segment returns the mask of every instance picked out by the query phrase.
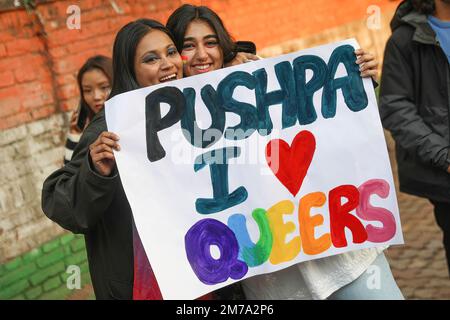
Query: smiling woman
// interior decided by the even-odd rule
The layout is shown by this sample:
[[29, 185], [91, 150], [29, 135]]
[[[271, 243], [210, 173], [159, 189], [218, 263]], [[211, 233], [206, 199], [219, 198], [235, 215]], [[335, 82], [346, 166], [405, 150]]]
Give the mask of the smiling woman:
[[[75, 151], [71, 162], [47, 178], [43, 185], [42, 198], [42, 207], [45, 214], [51, 219], [67, 230], [85, 235], [90, 272], [95, 294], [97, 299], [162, 299], [161, 294], [137, 233], [128, 201], [124, 192], [116, 166], [113, 150], [119, 151], [118, 136], [111, 132], [107, 132], [104, 110], [100, 110], [86, 129]], [[156, 20], [140, 19], [124, 26], [117, 34], [113, 50], [113, 72], [114, 78], [111, 96], [169, 80], [182, 78], [182, 62], [168, 30]]]
[[124, 26], [118, 33], [114, 46], [113, 72], [116, 76], [111, 94], [112, 97], [118, 94], [166, 81], [178, 79], [182, 78], [182, 61], [173, 40], [172, 35], [168, 29], [160, 23], [154, 20], [146, 19], [139, 19]]
[[224, 59], [223, 56], [223, 52], [220, 46], [219, 47], [218, 37], [213, 29], [207, 22], [200, 20], [196, 20], [189, 24], [189, 25], [184, 38], [183, 48], [181, 54], [187, 63], [184, 66], [184, 74], [188, 76], [204, 73], [222, 68]]
[[182, 76], [182, 64], [179, 53], [170, 37], [166, 34], [158, 30], [151, 30], [141, 40], [136, 49], [134, 68], [137, 82], [140, 86], [144, 87], [181, 78]]
[[244, 61], [258, 60], [259, 58], [253, 54], [241, 52], [236, 52], [240, 49], [236, 44], [220, 18], [216, 13], [206, 6], [197, 6], [186, 4], [176, 9], [167, 20], [167, 27], [173, 36], [176, 47], [181, 54], [184, 62], [184, 76], [190, 76], [220, 69], [225, 66], [238, 64]]

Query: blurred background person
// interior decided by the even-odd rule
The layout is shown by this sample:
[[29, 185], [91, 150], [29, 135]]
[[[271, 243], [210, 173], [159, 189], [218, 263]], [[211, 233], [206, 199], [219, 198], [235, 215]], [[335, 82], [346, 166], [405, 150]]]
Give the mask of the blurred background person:
[[383, 126], [391, 132], [396, 144], [396, 154], [400, 187], [400, 191], [429, 199], [434, 206], [434, 212], [437, 223], [443, 232], [443, 241], [447, 258], [448, 270], [450, 270], [450, 156], [449, 149], [450, 145], [449, 124], [450, 92], [450, 0], [407, 0], [400, 4], [391, 23], [392, 34], [387, 43], [385, 53], [380, 92], [380, 112]]
[[104, 108], [104, 105], [111, 91], [113, 77], [112, 66], [112, 59], [108, 57], [100, 55], [96, 55], [88, 59], [82, 66], [78, 72], [77, 77], [77, 82], [80, 94], [80, 100], [78, 109], [73, 112], [71, 117], [69, 130], [65, 145], [64, 165], [71, 160], [74, 150], [79, 141], [82, 132], [89, 123], [95, 114]]

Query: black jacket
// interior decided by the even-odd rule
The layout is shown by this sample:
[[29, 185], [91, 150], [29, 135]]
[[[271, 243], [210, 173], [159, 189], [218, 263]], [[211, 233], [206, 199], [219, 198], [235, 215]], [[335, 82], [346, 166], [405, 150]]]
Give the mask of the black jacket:
[[104, 177], [94, 172], [89, 155], [89, 145], [93, 143], [101, 132], [107, 130], [103, 110], [93, 120], [84, 132], [74, 152], [72, 160], [63, 167], [49, 176], [44, 183], [42, 193], [42, 207], [45, 214], [51, 219], [67, 230], [85, 235], [86, 246], [92, 283], [97, 299], [132, 299], [133, 285], [133, 259], [132, 220], [131, 209], [127, 200], [117, 171], [110, 177]]
[[429, 25], [426, 16], [413, 11], [408, 3], [404, 2], [399, 7], [391, 23], [392, 34], [386, 45], [380, 90], [380, 113], [383, 126], [391, 132], [396, 144], [396, 153], [400, 186], [401, 191], [439, 201], [450, 202], [450, 175], [446, 171], [450, 163], [449, 154], [450, 138], [449, 134], [450, 82], [450, 67], [446, 56], [436, 39], [435, 33]]
[[[45, 180], [42, 192], [42, 208], [46, 216], [57, 223], [62, 227], [74, 233], [84, 234], [91, 278], [95, 294], [97, 299], [133, 299], [134, 264], [132, 226], [132, 212], [124, 191], [117, 169], [110, 177], [101, 176], [94, 171], [89, 154], [89, 146], [96, 140], [100, 133], [107, 130], [104, 111], [100, 111], [93, 119], [82, 135], [79, 143], [75, 149], [72, 160], [63, 167], [52, 174]], [[240, 283], [236, 283], [214, 291], [213, 296], [215, 300], [245, 299]]]

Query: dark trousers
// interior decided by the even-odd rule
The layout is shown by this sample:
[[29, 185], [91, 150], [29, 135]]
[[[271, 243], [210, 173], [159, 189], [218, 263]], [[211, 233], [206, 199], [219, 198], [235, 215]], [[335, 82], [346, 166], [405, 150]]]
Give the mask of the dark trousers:
[[436, 222], [443, 232], [443, 242], [446, 254], [448, 270], [450, 276], [450, 203], [442, 202], [438, 202], [430, 200], [434, 207], [434, 211]]

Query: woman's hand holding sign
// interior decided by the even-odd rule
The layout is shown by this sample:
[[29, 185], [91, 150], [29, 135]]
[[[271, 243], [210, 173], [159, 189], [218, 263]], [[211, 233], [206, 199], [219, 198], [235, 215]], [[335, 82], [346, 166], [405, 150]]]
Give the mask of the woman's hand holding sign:
[[95, 168], [96, 172], [103, 176], [109, 176], [113, 170], [115, 163], [115, 158], [113, 153], [113, 149], [119, 152], [120, 148], [118, 143], [119, 137], [115, 134], [111, 132], [103, 131], [98, 137], [95, 142], [90, 145], [90, 155], [93, 164]]
[[355, 53], [357, 57], [356, 63], [360, 66], [361, 76], [362, 77], [372, 77], [374, 81], [378, 80], [376, 79], [378, 75], [378, 69], [377, 69], [379, 64], [377, 58], [376, 60], [374, 55], [361, 49], [356, 49]]
[[238, 52], [235, 58], [229, 62], [225, 64], [225, 67], [229, 67], [249, 62], [254, 61], [260, 60], [260, 57], [256, 55], [250, 53], [242, 52]]

